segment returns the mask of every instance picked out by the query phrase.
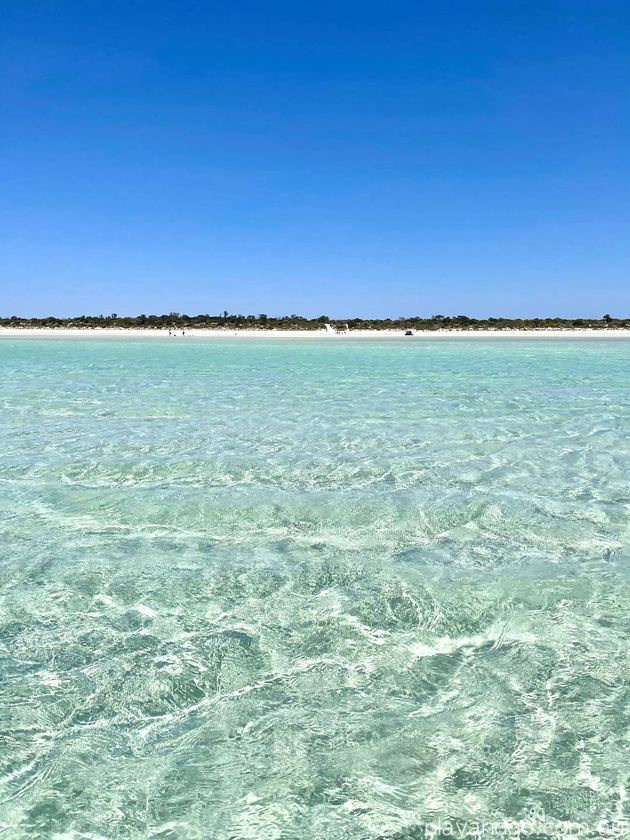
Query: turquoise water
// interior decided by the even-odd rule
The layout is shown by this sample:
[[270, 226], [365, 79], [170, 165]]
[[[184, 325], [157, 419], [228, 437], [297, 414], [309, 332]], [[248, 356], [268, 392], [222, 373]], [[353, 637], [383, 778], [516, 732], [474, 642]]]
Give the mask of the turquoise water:
[[162, 838], [166, 840], [356, 840], [421, 838], [437, 820], [578, 820], [589, 825], [627, 818], [630, 765], [630, 442], [630, 341], [616, 340], [71, 340], [0, 340], [0, 704], [0, 836], [8, 838]]

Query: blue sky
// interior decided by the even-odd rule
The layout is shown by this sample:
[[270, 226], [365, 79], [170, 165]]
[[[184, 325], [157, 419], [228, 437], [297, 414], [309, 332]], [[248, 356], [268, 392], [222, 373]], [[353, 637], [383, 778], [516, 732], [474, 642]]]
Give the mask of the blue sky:
[[465, 314], [477, 316], [630, 315], [630, 4], [626, 2], [530, 2], [450, 0], [403, 2], [214, 2], [182, 0], [4, 0], [0, 14], [0, 56], [2, 113], [0, 191], [0, 315], [138, 314], [176, 311], [396, 317], [400, 315]]

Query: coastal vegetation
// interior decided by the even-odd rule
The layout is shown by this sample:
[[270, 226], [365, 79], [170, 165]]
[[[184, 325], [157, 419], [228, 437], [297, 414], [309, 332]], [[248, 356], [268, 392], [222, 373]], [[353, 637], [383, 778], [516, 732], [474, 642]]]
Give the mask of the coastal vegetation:
[[511, 319], [499, 317], [480, 319], [461, 315], [453, 316], [435, 315], [431, 317], [406, 317], [378, 319], [364, 318], [335, 319], [324, 316], [310, 319], [297, 315], [272, 316], [264, 314], [253, 315], [231, 314], [225, 311], [217, 315], [203, 314], [192, 316], [175, 312], [162, 315], [121, 316], [116, 313], [96, 316], [82, 315], [71, 318], [60, 318], [52, 316], [41, 318], [23, 318], [16, 315], [0, 318], [0, 327], [29, 328], [66, 328], [95, 329], [99, 328], [180, 330], [193, 329], [205, 329], [312, 330], [322, 330], [325, 324], [348, 326], [349, 330], [401, 330], [432, 331], [448, 329], [465, 330], [489, 330], [590, 329], [597, 330], [630, 328], [630, 318], [615, 318], [608, 314], [600, 318], [580, 318], [572, 319], [553, 317]]

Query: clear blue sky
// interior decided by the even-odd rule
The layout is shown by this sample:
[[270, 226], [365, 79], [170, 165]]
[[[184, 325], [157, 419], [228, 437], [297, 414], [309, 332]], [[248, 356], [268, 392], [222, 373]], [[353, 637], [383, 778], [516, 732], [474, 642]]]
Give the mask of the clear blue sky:
[[174, 311], [360, 316], [456, 314], [509, 316], [630, 314], [630, 3], [626, 0], [576, 0], [537, 2], [446, 0], [399, 2], [200, 0], [3, 0], [0, 10], [1, 119], [0, 254], [0, 315], [144, 314]]

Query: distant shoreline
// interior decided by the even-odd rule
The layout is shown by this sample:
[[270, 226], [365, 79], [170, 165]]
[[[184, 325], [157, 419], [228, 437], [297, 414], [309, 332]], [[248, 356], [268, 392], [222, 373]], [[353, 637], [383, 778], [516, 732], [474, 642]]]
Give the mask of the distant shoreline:
[[352, 329], [337, 335], [321, 330], [249, 329], [186, 329], [184, 336], [181, 329], [172, 331], [169, 337], [169, 329], [115, 328], [90, 328], [0, 327], [0, 338], [142, 338], [184, 340], [195, 338], [208, 339], [248, 338], [265, 339], [299, 338], [331, 341], [358, 338], [410, 338], [442, 339], [451, 337], [464, 338], [508, 338], [512, 337], [543, 338], [630, 338], [630, 329], [608, 328], [601, 329], [591, 328], [471, 329], [454, 328], [431, 330], [413, 330], [413, 336], [405, 336], [405, 330], [397, 329], [368, 330]]

